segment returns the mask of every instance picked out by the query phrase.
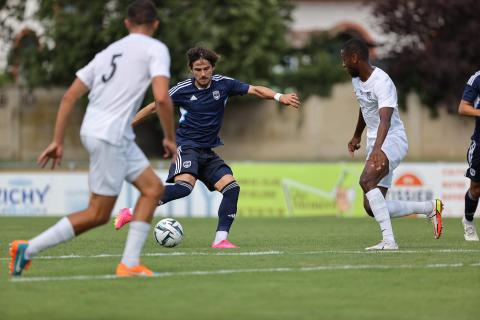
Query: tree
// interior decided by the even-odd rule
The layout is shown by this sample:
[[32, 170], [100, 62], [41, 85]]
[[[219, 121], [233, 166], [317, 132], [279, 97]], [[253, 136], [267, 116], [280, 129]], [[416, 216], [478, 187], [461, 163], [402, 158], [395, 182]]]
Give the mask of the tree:
[[414, 91], [418, 93], [422, 101], [426, 105], [435, 113], [438, 107], [445, 106], [452, 112], [456, 109], [468, 76], [478, 70], [480, 66], [478, 55], [480, 51], [480, 42], [478, 38], [480, 27], [480, 21], [477, 14], [478, 0], [457, 0], [453, 1], [445, 0], [385, 0], [383, 1], [370, 1], [375, 15], [382, 30], [393, 39], [386, 62], [388, 71], [394, 80], [400, 93], [404, 95], [410, 91]]
[[[155, 36], [165, 42], [170, 49], [172, 60], [172, 84], [187, 75], [185, 51], [195, 45], [204, 45], [218, 51], [224, 57], [219, 64], [219, 71], [249, 82], [268, 84], [273, 77], [272, 66], [279, 63], [288, 45], [284, 37], [290, 20], [291, 7], [286, 0], [270, 0], [260, 1], [252, 0], [236, 1], [214, 0], [166, 0], [157, 3], [161, 26]], [[29, 55], [29, 68], [25, 68], [27, 82], [34, 85], [66, 85], [74, 79], [74, 71], [80, 68], [93, 58], [95, 53], [103, 49], [111, 42], [127, 34], [123, 25], [126, 9], [131, 0], [92, 1], [72, 0], [40, 0], [36, 17], [45, 28], [45, 33], [38, 36], [45, 45], [33, 58]], [[23, 1], [2, 1], [10, 16], [21, 20], [25, 9]], [[40, 67], [42, 79], [37, 79], [38, 73], [33, 71]], [[1, 36], [8, 38], [12, 32], [4, 32]]]
[[340, 51], [343, 44], [350, 36], [343, 34], [337, 34], [333, 35], [327, 32], [319, 32], [310, 34], [306, 44], [298, 48], [291, 48], [284, 57], [283, 67], [278, 71], [279, 86], [283, 88], [294, 87], [305, 98], [312, 95], [329, 96], [335, 83], [343, 82], [349, 79], [348, 73], [342, 68], [340, 56]]

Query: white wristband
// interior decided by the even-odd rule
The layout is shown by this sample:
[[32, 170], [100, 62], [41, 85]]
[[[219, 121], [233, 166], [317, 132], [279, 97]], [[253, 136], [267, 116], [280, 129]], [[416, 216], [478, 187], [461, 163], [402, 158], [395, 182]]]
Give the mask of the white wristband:
[[280, 97], [284, 94], [278, 93], [277, 92], [274, 96], [274, 100], [278, 101], [279, 103], [280, 101]]

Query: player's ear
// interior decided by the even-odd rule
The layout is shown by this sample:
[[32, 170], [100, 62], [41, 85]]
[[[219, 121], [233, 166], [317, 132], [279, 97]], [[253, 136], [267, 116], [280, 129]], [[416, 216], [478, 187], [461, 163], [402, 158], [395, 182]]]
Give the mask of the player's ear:
[[130, 29], [132, 25], [132, 24], [126, 17], [124, 20], [124, 24], [127, 30], [131, 30]]
[[358, 62], [358, 57], [357, 53], [353, 52], [355, 53], [351, 53], [350, 58], [351, 63], [353, 64], [357, 64]]
[[158, 28], [160, 24], [160, 21], [159, 20], [155, 20], [152, 24], [153, 29], [155, 32]]

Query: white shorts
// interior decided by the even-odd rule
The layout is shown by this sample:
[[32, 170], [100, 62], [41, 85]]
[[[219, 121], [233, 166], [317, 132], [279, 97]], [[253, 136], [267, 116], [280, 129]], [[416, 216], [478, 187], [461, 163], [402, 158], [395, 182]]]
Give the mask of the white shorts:
[[[387, 136], [381, 148], [387, 157], [389, 161], [389, 172], [378, 184], [378, 186], [389, 188], [391, 187], [393, 178], [393, 171], [398, 167], [401, 162], [405, 157], [408, 151], [408, 142], [406, 136], [402, 135], [387, 135]], [[367, 143], [367, 159], [368, 159], [373, 149], [373, 143]]]
[[142, 151], [133, 140], [124, 139], [121, 146], [112, 145], [103, 140], [87, 136], [81, 136], [82, 143], [89, 153], [90, 157], [89, 176], [89, 183], [90, 191], [98, 195], [111, 196], [115, 196], [119, 195], [124, 180], [130, 182], [134, 182], [146, 168], [150, 165], [148, 160]]

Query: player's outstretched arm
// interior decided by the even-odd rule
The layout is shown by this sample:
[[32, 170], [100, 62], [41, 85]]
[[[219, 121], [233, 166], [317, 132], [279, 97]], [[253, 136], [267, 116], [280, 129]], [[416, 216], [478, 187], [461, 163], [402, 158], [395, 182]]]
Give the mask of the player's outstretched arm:
[[52, 159], [52, 169], [61, 164], [63, 153], [63, 148], [65, 129], [74, 106], [78, 99], [90, 90], [88, 88], [79, 78], [76, 78], [62, 98], [56, 120], [53, 140], [50, 144], [40, 155], [37, 160], [37, 163], [43, 168]]
[[256, 86], [250, 85], [248, 90], [248, 94], [252, 94], [264, 99], [274, 99], [282, 104], [290, 106], [298, 109], [300, 105], [300, 101], [298, 97], [295, 93], [286, 94], [276, 93], [271, 89], [266, 87], [260, 86]]
[[142, 122], [148, 118], [156, 114], [156, 106], [154, 101], [146, 106], [139, 110], [132, 121], [132, 126], [135, 126]]
[[475, 109], [472, 103], [468, 101], [462, 99], [459, 105], [458, 110], [459, 115], [466, 116], [479, 117], [480, 115], [480, 109]]
[[171, 99], [168, 93], [169, 83], [169, 78], [162, 76], [158, 76], [152, 79], [152, 84], [153, 92], [155, 100], [155, 105], [156, 111], [161, 123], [164, 135], [163, 145], [165, 151], [164, 158], [170, 157], [176, 155], [176, 147], [174, 126], [173, 117], [173, 104]]

